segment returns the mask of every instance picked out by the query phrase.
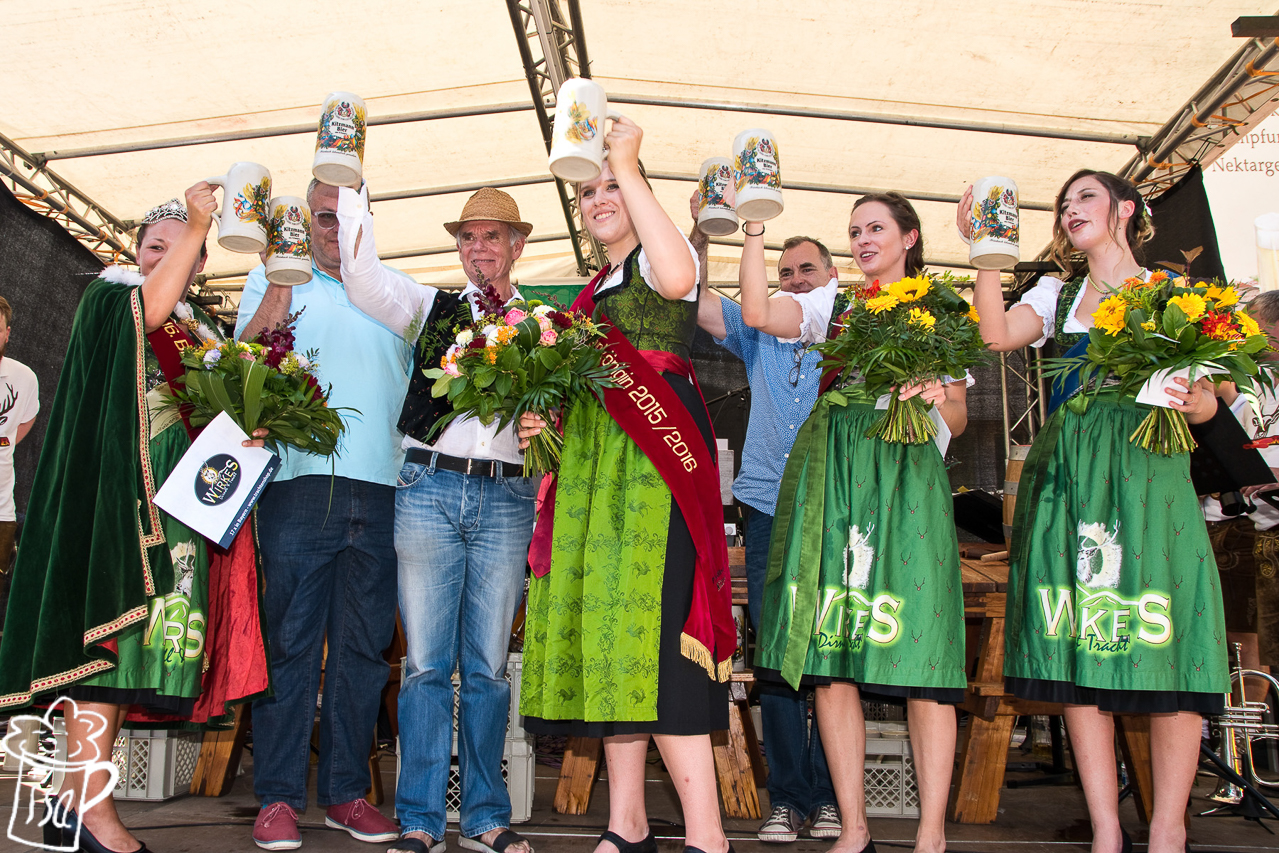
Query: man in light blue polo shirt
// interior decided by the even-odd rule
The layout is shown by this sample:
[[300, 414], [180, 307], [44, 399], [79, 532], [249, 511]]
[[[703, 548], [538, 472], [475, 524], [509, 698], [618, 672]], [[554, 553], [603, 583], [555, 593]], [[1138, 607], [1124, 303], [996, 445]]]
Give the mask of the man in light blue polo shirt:
[[[699, 303], [698, 325], [745, 363], [752, 397], [740, 471], [732, 489], [735, 497], [747, 507], [745, 543], [750, 619], [758, 630], [769, 545], [780, 481], [797, 432], [816, 402], [820, 380], [820, 354], [799, 344], [785, 343], [744, 323], [740, 304], [705, 289]], [[812, 689], [792, 690], [786, 685], [760, 684], [762, 734], [770, 766], [767, 781], [772, 814], [757, 830], [760, 841], [779, 843], [794, 842], [806, 820], [811, 818], [810, 837], [826, 839], [839, 837], [841, 820], [817, 727], [808, 724], [808, 699]], [[785, 240], [777, 268], [782, 292], [805, 292], [822, 287], [838, 288], [837, 273], [828, 248], [813, 238], [795, 237]], [[706, 269], [707, 238], [695, 227], [690, 238], [702, 259], [704, 281]]]
[[254, 703], [254, 788], [262, 806], [253, 833], [255, 844], [270, 851], [300, 847], [296, 813], [306, 808], [311, 733], [326, 635], [328, 650], [319, 739], [318, 804], [326, 808], [326, 824], [367, 842], [387, 842], [399, 837], [396, 825], [363, 800], [369, 782], [368, 757], [388, 668], [382, 657], [394, 631], [397, 594], [397, 558], [394, 544], [395, 486], [404, 457], [396, 424], [408, 384], [411, 348], [400, 336], [350, 304], [342, 280], [338, 241], [337, 188], [312, 181], [307, 197], [312, 213], [312, 281], [294, 288], [268, 284], [261, 265], [250, 274], [239, 305], [236, 337], [245, 341], [300, 311], [295, 327], [297, 351], [318, 350], [320, 384], [331, 387], [330, 405], [358, 410], [343, 412], [347, 427], [335, 460], [290, 450], [256, 509], [262, 563], [274, 696]]

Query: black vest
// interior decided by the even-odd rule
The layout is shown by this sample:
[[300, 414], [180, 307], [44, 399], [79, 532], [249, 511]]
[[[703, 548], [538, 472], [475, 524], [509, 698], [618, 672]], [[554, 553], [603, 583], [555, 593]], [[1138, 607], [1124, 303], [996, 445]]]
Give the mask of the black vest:
[[[424, 330], [438, 330], [436, 346], [428, 352], [420, 345], [414, 345], [413, 362], [408, 388], [397, 427], [403, 434], [427, 444], [430, 432], [438, 420], [453, 411], [447, 396], [432, 397], [431, 391], [435, 381], [425, 376], [422, 370], [439, 366], [441, 359], [454, 341], [452, 330], [454, 325], [465, 329], [473, 324], [470, 301], [461, 299], [458, 293], [441, 291], [437, 293], [423, 326]], [[429, 439], [439, 439], [437, 434]]]

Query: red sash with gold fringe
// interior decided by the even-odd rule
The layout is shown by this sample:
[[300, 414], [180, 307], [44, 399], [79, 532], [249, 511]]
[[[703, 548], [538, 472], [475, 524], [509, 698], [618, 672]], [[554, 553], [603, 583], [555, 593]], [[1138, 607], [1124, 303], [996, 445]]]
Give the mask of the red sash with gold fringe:
[[[717, 465], [704, 442], [700, 429], [672, 387], [660, 376], [659, 369], [688, 376], [697, 384], [690, 364], [669, 353], [639, 351], [614, 325], [603, 338], [604, 365], [611, 368], [615, 387], [603, 389], [603, 406], [654, 465], [670, 490], [686, 522], [697, 552], [692, 603], [681, 636], [681, 654], [703, 666], [717, 681], [728, 681], [737, 639], [732, 613], [731, 590], [722, 516]], [[555, 484], [553, 479], [541, 508], [530, 549], [530, 565], [535, 576], [542, 577], [550, 570]], [[580, 293], [571, 310], [592, 314], [595, 308], [594, 287], [610, 271], [607, 267]]]

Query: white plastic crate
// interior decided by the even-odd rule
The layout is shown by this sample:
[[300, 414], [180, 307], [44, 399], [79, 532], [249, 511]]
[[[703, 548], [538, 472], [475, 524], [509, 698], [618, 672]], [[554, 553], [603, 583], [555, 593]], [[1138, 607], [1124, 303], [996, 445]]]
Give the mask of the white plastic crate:
[[[526, 734], [519, 711], [519, 697], [522, 679], [522, 653], [509, 653], [505, 677], [511, 687], [509, 704], [507, 738], [526, 738]], [[452, 702], [452, 755], [456, 756], [458, 752], [457, 731], [458, 727], [460, 675], [455, 671], [452, 677], [454, 687]], [[406, 666], [407, 658], [401, 658], [401, 673], [403, 678], [407, 670]]]
[[[501, 771], [511, 800], [511, 823], [526, 822], [531, 819], [535, 772], [535, 757], [531, 743], [525, 738], [506, 739]], [[451, 760], [445, 795], [445, 815], [448, 822], [458, 822], [461, 803], [461, 782], [458, 762], [455, 755]], [[398, 786], [401, 764], [398, 737], [396, 747], [397, 758], [396, 769], [396, 781]]]
[[864, 782], [867, 815], [882, 817], [919, 817], [919, 795], [910, 742], [904, 737], [891, 737], [885, 738], [867, 737]]
[[113, 746], [112, 759], [121, 772], [115, 791], [116, 799], [127, 800], [160, 801], [182, 794], [189, 793], [203, 738], [200, 732], [156, 730], [137, 730], [123, 729]]
[[862, 705], [866, 731], [869, 738], [880, 734], [898, 735], [907, 732], [907, 725], [905, 721], [905, 708], [892, 703], [862, 700]]
[[[21, 751], [33, 755], [38, 754], [39, 750], [40, 733], [41, 725], [39, 720], [28, 716], [10, 718], [8, 722], [5, 738], [13, 737], [9, 743], [15, 753]], [[6, 751], [3, 755], [3, 762], [0, 769], [6, 772], [16, 772], [19, 768], [19, 757]]]
[[[119, 772], [113, 796], [118, 800], [161, 801], [189, 793], [203, 738], [201, 732], [122, 728], [113, 745], [111, 757]], [[54, 725], [57, 758], [65, 760], [67, 749], [63, 720], [57, 719]]]
[[[522, 724], [523, 719], [519, 712], [519, 698], [522, 676], [522, 653], [511, 653], [508, 658], [505, 678], [511, 686], [509, 701], [507, 739], [525, 739], [527, 734]], [[455, 672], [452, 677], [454, 685], [452, 720], [452, 745], [451, 756], [458, 756], [458, 722], [460, 699], [460, 675]]]

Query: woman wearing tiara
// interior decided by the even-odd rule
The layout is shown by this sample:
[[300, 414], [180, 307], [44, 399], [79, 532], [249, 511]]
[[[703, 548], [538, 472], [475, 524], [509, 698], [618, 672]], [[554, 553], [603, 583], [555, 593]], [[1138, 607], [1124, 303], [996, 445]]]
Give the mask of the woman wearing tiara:
[[[168, 400], [170, 383], [181, 376], [180, 349], [219, 335], [215, 322], [185, 300], [206, 255], [204, 242], [216, 202], [209, 184], [202, 182], [187, 190], [185, 207], [175, 199], [148, 212], [138, 233], [138, 274], [111, 266], [87, 287], [79, 305], [31, 493], [25, 532], [15, 567], [0, 654], [0, 709], [11, 711], [36, 702], [63, 714], [69, 755], [109, 760], [115, 737], [127, 717], [149, 726], [225, 718], [230, 704], [246, 701], [268, 689], [264, 644], [257, 612], [257, 574], [251, 536], [238, 537], [230, 551], [211, 554], [204, 538], [154, 505], [154, 493], [192, 442], [187, 427]], [[78, 838], [80, 850], [115, 853], [147, 850], [121, 823], [111, 795], [92, 805], [110, 780], [105, 772], [69, 771], [44, 823], [44, 842], [64, 848]], [[264, 429], [245, 445], [261, 445]]]
[[[1148, 849], [1153, 853], [1181, 853], [1185, 846], [1184, 812], [1196, 770], [1202, 715], [1220, 712], [1229, 687], [1222, 603], [1212, 551], [1184, 452], [1167, 456], [1141, 449], [1129, 439], [1150, 408], [1103, 388], [1082, 413], [1058, 404], [1037, 436], [1020, 480], [1010, 566], [1005, 668], [1008, 690], [1022, 698], [1066, 704], [1064, 714], [1093, 827], [1092, 853], [1128, 852], [1132, 841], [1119, 824], [1113, 714], [1149, 714], [1155, 790]], [[1141, 245], [1154, 234], [1148, 209], [1133, 183], [1109, 173], [1081, 169], [1063, 185], [1056, 200], [1051, 256], [1065, 272], [1061, 277], [1045, 277], [1006, 313], [998, 273], [985, 270], [977, 274], [974, 300], [982, 336], [995, 352], [1042, 345], [1050, 337], [1070, 356], [1086, 349], [1094, 315], [1105, 296], [1128, 280], [1153, 276], [1141, 263]], [[1214, 415], [1217, 401], [1209, 386], [1177, 379], [1165, 389], [1189, 424], [1202, 423]], [[958, 205], [957, 220], [965, 235], [972, 201], [971, 188]], [[1071, 394], [1057, 388], [1055, 405]]]

